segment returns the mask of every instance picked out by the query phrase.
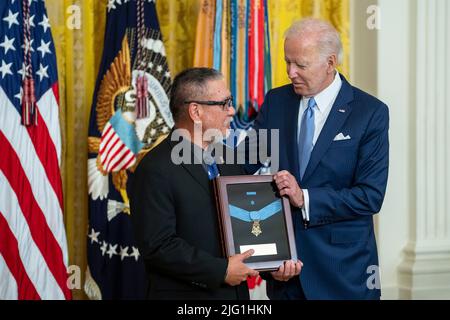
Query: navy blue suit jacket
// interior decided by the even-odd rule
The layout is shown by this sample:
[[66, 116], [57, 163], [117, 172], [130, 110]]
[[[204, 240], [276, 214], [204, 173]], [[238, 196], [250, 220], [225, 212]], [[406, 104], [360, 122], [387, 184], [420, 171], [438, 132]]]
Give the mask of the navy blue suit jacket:
[[[307, 299], [380, 299], [380, 289], [370, 289], [377, 282], [373, 281], [374, 270], [378, 270], [378, 260], [373, 221], [373, 215], [379, 212], [384, 198], [388, 175], [388, 159], [389, 147], [388, 136], [389, 116], [387, 106], [377, 99], [349, 84], [342, 75], [342, 87], [315, 145], [303, 179], [299, 178], [297, 137], [298, 115], [301, 97], [294, 92], [292, 85], [288, 85], [269, 91], [255, 123], [255, 129], [280, 129], [279, 170], [287, 170], [295, 176], [301, 188], [309, 191], [310, 221], [308, 228], [304, 227], [301, 210], [294, 207], [293, 214], [298, 254], [304, 265], [300, 275], [300, 281]], [[350, 140], [333, 141], [339, 133], [351, 136]], [[269, 296], [276, 296], [277, 292], [268, 292]]]

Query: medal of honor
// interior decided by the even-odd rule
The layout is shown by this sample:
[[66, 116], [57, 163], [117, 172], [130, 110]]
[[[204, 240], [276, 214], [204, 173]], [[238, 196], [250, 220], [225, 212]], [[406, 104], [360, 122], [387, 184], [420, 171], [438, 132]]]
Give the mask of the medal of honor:
[[255, 211], [249, 211], [229, 204], [230, 214], [231, 216], [240, 220], [248, 222], [253, 222], [252, 226], [251, 233], [257, 237], [262, 234], [262, 230], [260, 224], [260, 222], [269, 218], [275, 214], [282, 211], [282, 206], [280, 200], [276, 200], [263, 208], [259, 210]]
[[262, 230], [261, 230], [259, 221], [258, 220], [253, 222], [252, 229], [251, 233], [255, 235], [256, 237], [260, 235], [262, 232]]

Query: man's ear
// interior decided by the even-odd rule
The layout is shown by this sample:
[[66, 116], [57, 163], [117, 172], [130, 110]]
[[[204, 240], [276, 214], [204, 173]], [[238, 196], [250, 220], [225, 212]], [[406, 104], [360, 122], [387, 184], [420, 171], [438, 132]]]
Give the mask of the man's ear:
[[198, 104], [194, 103], [190, 103], [188, 107], [188, 113], [190, 118], [194, 123], [197, 122], [201, 121], [201, 113], [202, 111]]
[[336, 70], [337, 66], [337, 56], [334, 54], [333, 54], [329, 56], [327, 60], [328, 70], [329, 73], [333, 73]]

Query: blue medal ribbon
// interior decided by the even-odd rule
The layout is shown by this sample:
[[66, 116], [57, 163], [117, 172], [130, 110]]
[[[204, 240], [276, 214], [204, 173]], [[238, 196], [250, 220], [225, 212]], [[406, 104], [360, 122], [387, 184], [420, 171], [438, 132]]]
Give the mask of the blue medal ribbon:
[[280, 199], [275, 201], [261, 209], [256, 211], [250, 211], [231, 205], [229, 207], [230, 215], [233, 217], [241, 220], [247, 222], [266, 220], [268, 218], [281, 211], [282, 207]]

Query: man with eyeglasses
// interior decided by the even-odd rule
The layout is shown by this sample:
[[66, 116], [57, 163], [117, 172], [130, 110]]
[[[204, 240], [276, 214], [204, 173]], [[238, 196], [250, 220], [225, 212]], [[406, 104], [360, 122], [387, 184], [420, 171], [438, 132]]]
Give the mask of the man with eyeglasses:
[[[211, 180], [218, 175], [239, 175], [245, 173], [240, 166], [215, 162], [214, 158], [202, 156], [213, 143], [225, 137], [235, 113], [232, 97], [222, 74], [214, 69], [204, 68], [192, 68], [182, 72], [175, 77], [171, 91], [170, 107], [176, 126], [169, 136], [143, 158], [136, 171], [130, 192], [130, 202], [135, 235], [140, 252], [144, 260], [149, 280], [148, 299], [249, 299], [249, 295], [246, 280], [248, 276], [256, 276], [258, 272], [247, 267], [243, 261], [253, 254], [253, 249], [226, 259], [222, 254], [220, 234]], [[275, 278], [286, 280], [300, 273], [301, 264], [290, 261], [284, 263], [277, 272], [271, 273]]]

